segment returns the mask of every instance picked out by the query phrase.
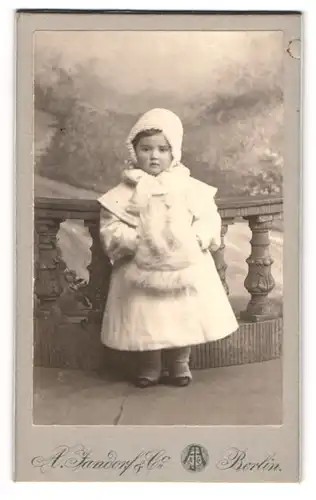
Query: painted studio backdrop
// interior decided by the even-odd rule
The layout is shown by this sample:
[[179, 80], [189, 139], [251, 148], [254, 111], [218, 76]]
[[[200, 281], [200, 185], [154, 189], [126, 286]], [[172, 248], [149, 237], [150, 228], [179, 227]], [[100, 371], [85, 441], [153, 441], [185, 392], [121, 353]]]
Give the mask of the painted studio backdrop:
[[[184, 126], [183, 163], [189, 166], [193, 176], [218, 187], [218, 198], [282, 194], [283, 178], [283, 110], [282, 71], [283, 49], [281, 32], [125, 32], [38, 32], [35, 38], [35, 68], [34, 91], [35, 119], [35, 196], [67, 198], [95, 198], [118, 182], [123, 164], [127, 157], [125, 139], [131, 127], [140, 114], [153, 107], [166, 107], [178, 114]], [[226, 275], [233, 299], [248, 300], [242, 283], [248, 270], [244, 255], [249, 254], [249, 228], [238, 225], [230, 226], [226, 239], [226, 256], [230, 264]], [[60, 234], [60, 243], [67, 263], [81, 278], [86, 279], [85, 259], [72, 252], [73, 238], [85, 238], [77, 225], [64, 223]], [[279, 297], [282, 292], [282, 222], [275, 221], [271, 244], [271, 252], [274, 259], [273, 273], [276, 285], [270, 297]]]
[[[182, 162], [191, 169], [192, 176], [218, 188], [216, 196], [222, 218], [222, 245], [216, 254], [216, 266], [240, 325], [239, 331], [222, 343], [213, 342], [194, 351], [193, 367], [237, 370], [235, 375], [200, 373], [209, 385], [217, 375], [231, 391], [218, 414], [213, 410], [226, 392], [215, 383], [208, 388], [210, 410], [190, 418], [180, 402], [166, 399], [168, 418], [156, 415], [150, 423], [145, 414], [137, 415], [136, 423], [207, 424], [279, 424], [282, 419], [282, 378], [281, 369], [283, 278], [283, 158], [284, 98], [283, 93], [283, 63], [284, 53], [282, 32], [222, 32], [52, 31], [35, 33], [34, 42], [34, 175], [36, 231], [35, 264], [37, 280], [35, 285], [34, 416], [36, 423], [111, 423], [113, 419], [107, 412], [115, 390], [125, 394], [125, 387], [107, 385], [110, 396], [105, 399], [105, 379], [89, 376], [80, 386], [78, 370], [101, 370], [106, 364], [105, 350], [100, 343], [100, 322], [110, 276], [109, 264], [100, 249], [98, 196], [117, 184], [128, 156], [125, 142], [131, 128], [141, 114], [152, 108], [168, 108], [180, 117], [184, 128]], [[51, 387], [60, 389], [64, 404], [53, 404], [56, 394]], [[194, 385], [192, 391], [201, 390], [199, 401], [205, 400], [202, 383]], [[250, 371], [239, 376], [237, 368], [247, 365]], [[89, 406], [93, 393], [95, 391], [95, 412]], [[127, 417], [119, 423], [134, 423]], [[87, 392], [80, 396], [82, 387], [88, 387]], [[104, 406], [104, 415], [100, 413], [100, 404]]]

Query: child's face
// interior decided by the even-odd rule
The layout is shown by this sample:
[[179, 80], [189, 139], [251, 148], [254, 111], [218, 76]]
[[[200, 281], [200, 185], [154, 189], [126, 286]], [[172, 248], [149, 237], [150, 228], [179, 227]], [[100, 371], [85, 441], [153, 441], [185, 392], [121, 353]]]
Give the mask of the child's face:
[[168, 142], [163, 134], [159, 133], [148, 137], [142, 137], [138, 142], [135, 150], [137, 159], [138, 167], [150, 174], [155, 176], [159, 174], [170, 167], [172, 160], [172, 155], [169, 143]]

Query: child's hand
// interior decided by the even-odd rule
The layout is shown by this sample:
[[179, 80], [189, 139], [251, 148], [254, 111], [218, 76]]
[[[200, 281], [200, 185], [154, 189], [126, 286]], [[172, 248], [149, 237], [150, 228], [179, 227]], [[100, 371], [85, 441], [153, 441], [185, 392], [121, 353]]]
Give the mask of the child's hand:
[[213, 238], [212, 240], [209, 248], [210, 250], [210, 251], [214, 252], [218, 250], [220, 247], [221, 246], [217, 244]]
[[[215, 241], [213, 238], [208, 249], [213, 252], [217, 251], [220, 247]], [[198, 235], [196, 235], [196, 239], [199, 245], [202, 250], [206, 250], [206, 248], [201, 239]]]

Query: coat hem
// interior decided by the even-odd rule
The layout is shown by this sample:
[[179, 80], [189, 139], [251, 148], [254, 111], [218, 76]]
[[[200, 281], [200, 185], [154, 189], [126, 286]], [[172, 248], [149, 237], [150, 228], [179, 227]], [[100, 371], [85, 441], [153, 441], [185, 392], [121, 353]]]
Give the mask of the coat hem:
[[237, 331], [239, 327], [237, 324], [237, 327], [229, 332], [222, 335], [214, 339], [206, 339], [202, 341], [198, 341], [187, 344], [162, 344], [154, 346], [153, 345], [144, 347], [129, 347], [123, 348], [122, 346], [118, 346], [101, 340], [102, 344], [106, 347], [116, 350], [124, 352], [133, 352], [152, 351], [170, 349], [179, 348], [189, 346], [193, 347], [193, 346], [205, 344], [218, 341], [223, 339], [231, 335]]

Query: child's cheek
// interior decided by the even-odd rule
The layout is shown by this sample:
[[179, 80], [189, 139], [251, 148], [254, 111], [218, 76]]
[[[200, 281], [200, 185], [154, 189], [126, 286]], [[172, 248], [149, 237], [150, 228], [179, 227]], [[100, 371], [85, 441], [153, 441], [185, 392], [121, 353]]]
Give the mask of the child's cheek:
[[144, 163], [146, 163], [147, 159], [147, 157], [146, 153], [141, 153], [137, 156], [139, 157], [137, 158], [139, 162]]

